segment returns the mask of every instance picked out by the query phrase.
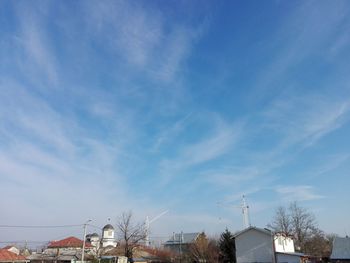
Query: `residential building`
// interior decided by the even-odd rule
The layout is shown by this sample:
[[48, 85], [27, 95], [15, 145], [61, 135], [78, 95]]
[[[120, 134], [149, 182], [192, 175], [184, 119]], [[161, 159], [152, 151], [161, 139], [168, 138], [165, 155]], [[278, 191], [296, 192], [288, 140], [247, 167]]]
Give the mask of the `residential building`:
[[[49, 254], [56, 254], [58, 255], [66, 252], [77, 251], [81, 251], [83, 246], [83, 240], [79, 239], [75, 237], [72, 236], [58, 241], [51, 241], [48, 246], [47, 249], [45, 249], [44, 253]], [[88, 252], [92, 250], [92, 246], [89, 242], [85, 242], [85, 248]]]
[[[31, 262], [38, 263], [76, 263], [77, 261], [81, 261], [82, 255], [83, 240], [81, 240], [75, 237], [69, 237], [64, 239], [50, 242], [47, 248], [42, 252], [44, 253], [32, 254], [28, 258]], [[86, 251], [85, 249], [85, 255], [84, 259], [88, 260], [93, 258], [93, 249], [92, 245], [87, 241], [85, 244]]]
[[10, 251], [6, 249], [0, 249], [0, 262], [3, 263], [25, 263], [30, 261], [26, 259], [26, 257], [17, 254]]
[[20, 253], [20, 248], [19, 250], [16, 246], [10, 245], [6, 246], [2, 249], [5, 249], [16, 254], [17, 255], [21, 254]]
[[296, 253], [294, 249], [294, 244], [293, 240], [289, 237], [279, 233], [274, 234], [271, 230], [254, 227], [249, 227], [235, 234], [236, 254], [237, 263], [300, 263], [303, 255], [302, 253]]
[[173, 252], [176, 253], [185, 253], [189, 251], [189, 249], [190, 245], [194, 243], [197, 240], [201, 233], [197, 232], [195, 233], [174, 233], [172, 237], [169, 240], [164, 243], [164, 248], [168, 249]]
[[346, 263], [350, 263], [350, 238], [348, 237], [343, 238], [339, 237], [335, 237], [333, 241], [333, 246], [331, 256], [330, 255], [331, 262], [337, 262]]

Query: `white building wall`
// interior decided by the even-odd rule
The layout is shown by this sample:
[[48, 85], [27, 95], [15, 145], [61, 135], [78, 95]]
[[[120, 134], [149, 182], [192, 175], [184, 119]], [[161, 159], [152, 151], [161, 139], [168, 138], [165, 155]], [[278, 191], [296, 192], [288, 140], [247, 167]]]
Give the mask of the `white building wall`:
[[103, 233], [103, 238], [106, 239], [114, 239], [114, 230], [108, 229], [110, 230], [104, 230]]
[[282, 235], [276, 234], [274, 238], [275, 248], [275, 250], [276, 252], [293, 253], [295, 252], [294, 243], [292, 239], [288, 237], [286, 237]]
[[236, 237], [236, 253], [237, 263], [254, 263], [258, 262], [269, 263], [274, 262], [274, 255], [272, 245], [272, 236], [254, 229], [252, 229]]
[[117, 241], [115, 240], [102, 240], [102, 247], [106, 247], [111, 246], [116, 247], [117, 245]]
[[115, 237], [115, 233], [114, 230], [110, 229], [108, 229], [103, 231], [103, 237], [101, 241], [102, 245], [102, 247], [106, 247], [111, 246], [115, 247], [117, 246], [117, 242], [114, 237]]

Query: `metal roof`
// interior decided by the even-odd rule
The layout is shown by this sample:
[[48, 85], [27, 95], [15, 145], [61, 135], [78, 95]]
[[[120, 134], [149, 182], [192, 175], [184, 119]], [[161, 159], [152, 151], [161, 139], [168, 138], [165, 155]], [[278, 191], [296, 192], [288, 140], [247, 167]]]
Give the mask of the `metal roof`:
[[335, 237], [335, 238], [333, 242], [333, 246], [332, 253], [330, 257], [332, 259], [350, 259], [350, 238], [348, 237], [343, 238], [339, 237]]
[[251, 230], [255, 230], [262, 233], [266, 234], [270, 236], [272, 235], [272, 232], [268, 229], [264, 228], [264, 229], [256, 227], [251, 226], [238, 232], [233, 235], [236, 237]]
[[302, 257], [307, 256], [303, 253], [295, 252], [274, 252], [277, 254], [289, 255], [294, 256]]
[[197, 238], [200, 233], [198, 232], [196, 233], [177, 233], [173, 236], [167, 241], [166, 240], [165, 245], [176, 245], [181, 243], [182, 244], [186, 244], [193, 243]]

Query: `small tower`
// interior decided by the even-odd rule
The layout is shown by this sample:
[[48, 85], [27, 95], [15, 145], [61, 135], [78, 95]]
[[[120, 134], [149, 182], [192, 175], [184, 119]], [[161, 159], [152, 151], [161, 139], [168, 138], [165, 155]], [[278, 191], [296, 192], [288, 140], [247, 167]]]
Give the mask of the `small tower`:
[[86, 241], [90, 242], [92, 246], [98, 249], [100, 244], [100, 238], [98, 234], [96, 233], [92, 233], [94, 234], [90, 234], [86, 236]]
[[101, 241], [102, 247], [107, 247], [109, 246], [116, 247], [117, 243], [117, 242], [115, 239], [115, 232], [114, 227], [110, 224], [108, 224], [104, 226], [102, 230], [102, 239]]

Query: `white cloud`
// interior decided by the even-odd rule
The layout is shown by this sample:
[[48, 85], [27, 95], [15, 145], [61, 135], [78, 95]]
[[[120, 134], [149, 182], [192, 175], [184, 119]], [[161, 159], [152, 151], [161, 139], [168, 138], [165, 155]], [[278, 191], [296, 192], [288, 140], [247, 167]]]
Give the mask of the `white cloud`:
[[194, 42], [201, 34], [202, 29], [194, 29], [184, 24], [178, 23], [169, 24], [166, 17], [159, 11], [144, 8], [140, 5], [126, 1], [109, 1], [97, 4], [85, 4], [88, 16], [86, 20], [93, 36], [95, 33], [102, 43], [124, 60], [137, 72], [142, 71], [149, 73], [151, 77], [157, 80], [168, 82], [172, 81], [180, 70], [183, 63], [188, 56]]
[[320, 199], [325, 197], [314, 193], [314, 189], [312, 186], [306, 185], [297, 185], [295, 186], [276, 186], [275, 190], [280, 196], [283, 200], [290, 201], [306, 201]]
[[257, 77], [254, 85], [255, 89], [254, 99], [262, 99], [274, 94], [282, 89], [287, 89], [290, 84], [295, 82], [294, 75], [289, 78], [290, 72], [293, 72], [293, 68], [297, 67], [310, 58], [314, 56], [327, 56], [335, 51], [328, 47], [331, 42], [335, 48], [332, 49], [337, 49], [337, 45], [343, 45], [342, 42], [347, 40], [339, 39], [338, 35], [339, 33], [338, 29], [346, 22], [347, 13], [346, 2], [341, 1], [334, 4], [323, 2], [317, 5], [312, 1], [308, 2], [302, 2], [286, 16], [275, 35], [276, 38], [272, 37], [266, 44], [266, 50], [270, 50], [274, 55], [269, 62], [261, 70]]
[[170, 141], [175, 139], [184, 129], [188, 121], [191, 117], [192, 113], [189, 113], [184, 117], [175, 122], [171, 125], [161, 130], [157, 136], [156, 140], [151, 150], [152, 152], [156, 152], [161, 148], [163, 144], [165, 144]]
[[[38, 11], [35, 7], [27, 7], [18, 3], [16, 10], [16, 13], [19, 24], [19, 28], [16, 37], [14, 39], [14, 47], [18, 48], [15, 59], [18, 63], [23, 75], [27, 76], [30, 79], [37, 85], [41, 85], [43, 83], [42, 79], [47, 80], [49, 84], [44, 87], [55, 87], [58, 83], [59, 79], [57, 63], [55, 55], [52, 49], [52, 45], [49, 40], [46, 25], [46, 21], [42, 21], [41, 16], [38, 15], [38, 12], [46, 13], [47, 6], [44, 3]], [[24, 49], [25, 53], [22, 53]]]
[[310, 95], [303, 94], [305, 95], [303, 97], [289, 96], [285, 96], [274, 101], [273, 103], [264, 114], [266, 118], [264, 121], [266, 126], [274, 129], [276, 133], [283, 136], [283, 147], [287, 147], [300, 142], [306, 146], [310, 146], [328, 134], [344, 125], [349, 119], [350, 102], [345, 99], [334, 98]]
[[[181, 147], [178, 154], [174, 158], [168, 159], [164, 159], [160, 164], [160, 172], [166, 182], [172, 178], [175, 174], [188, 168], [214, 160], [230, 152], [236, 143], [238, 142], [242, 135], [242, 123], [228, 124], [222, 120], [218, 120], [213, 128], [212, 134], [208, 137], [202, 137], [198, 143], [189, 143]], [[208, 117], [207, 121], [212, 122], [214, 126], [215, 121]]]

